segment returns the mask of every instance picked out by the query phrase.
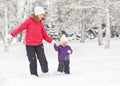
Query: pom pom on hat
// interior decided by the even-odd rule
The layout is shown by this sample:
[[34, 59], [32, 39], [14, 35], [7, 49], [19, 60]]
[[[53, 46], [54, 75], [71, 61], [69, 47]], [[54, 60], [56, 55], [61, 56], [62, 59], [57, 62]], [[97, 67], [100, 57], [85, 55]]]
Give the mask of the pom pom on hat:
[[35, 15], [44, 14], [45, 14], [45, 11], [42, 7], [38, 6], [34, 8], [34, 11]]
[[61, 44], [63, 42], [67, 42], [68, 41], [66, 36], [64, 34], [60, 39]]

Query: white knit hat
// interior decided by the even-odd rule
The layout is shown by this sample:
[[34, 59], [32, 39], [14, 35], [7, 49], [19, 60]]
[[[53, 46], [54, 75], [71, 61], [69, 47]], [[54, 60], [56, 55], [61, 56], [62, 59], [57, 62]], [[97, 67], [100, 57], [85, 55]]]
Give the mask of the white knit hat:
[[34, 11], [35, 15], [44, 14], [45, 14], [45, 11], [42, 7], [38, 6], [34, 8]]
[[67, 42], [68, 41], [66, 36], [64, 35], [63, 34], [61, 38], [60, 39], [61, 44], [63, 42]]

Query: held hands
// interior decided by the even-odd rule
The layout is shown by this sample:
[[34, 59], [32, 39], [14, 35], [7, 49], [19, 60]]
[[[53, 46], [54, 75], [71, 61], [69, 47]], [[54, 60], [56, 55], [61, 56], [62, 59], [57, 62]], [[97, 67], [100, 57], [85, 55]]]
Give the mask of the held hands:
[[53, 39], [51, 43], [54, 44], [55, 44], [56, 41], [54, 40]]
[[60, 45], [58, 41], [52, 40], [52, 44], [56, 44], [58, 47]]

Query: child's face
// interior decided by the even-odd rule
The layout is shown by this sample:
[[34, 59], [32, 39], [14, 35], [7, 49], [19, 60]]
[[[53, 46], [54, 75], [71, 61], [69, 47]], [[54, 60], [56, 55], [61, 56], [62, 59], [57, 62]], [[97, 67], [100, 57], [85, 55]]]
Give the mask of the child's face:
[[63, 42], [60, 44], [64, 47], [67, 46], [67, 42]]

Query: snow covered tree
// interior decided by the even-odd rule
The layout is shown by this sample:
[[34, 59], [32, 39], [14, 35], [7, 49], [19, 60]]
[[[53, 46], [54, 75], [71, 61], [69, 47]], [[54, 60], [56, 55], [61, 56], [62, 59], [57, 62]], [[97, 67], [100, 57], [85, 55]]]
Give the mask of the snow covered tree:
[[[63, 30], [67, 32], [67, 34], [75, 34], [71, 36], [75, 39], [78, 34], [80, 34], [79, 41], [83, 42], [87, 39], [91, 39], [99, 37], [98, 38], [98, 44], [101, 45], [103, 44], [103, 29], [101, 25], [105, 22], [106, 28], [104, 28], [104, 33], [106, 32], [105, 38], [105, 42], [104, 46], [105, 48], [109, 48], [110, 46], [110, 39], [112, 34], [112, 37], [119, 37], [120, 33], [120, 28], [119, 30], [120, 24], [119, 25], [120, 17], [120, 10], [119, 12], [120, 5], [119, 7], [120, 1], [118, 0], [28, 0], [30, 1], [26, 0], [0, 0], [0, 18], [1, 24], [0, 22], [0, 27], [2, 34], [1, 36], [3, 41], [3, 39], [5, 35], [5, 33], [9, 33], [14, 29], [20, 25], [24, 20], [30, 16], [33, 10], [33, 7], [39, 5], [43, 7], [46, 11], [46, 18], [47, 18], [45, 22], [46, 26], [46, 30], [50, 33], [48, 34], [54, 34], [52, 31], [56, 32], [54, 33], [59, 33]], [[21, 33], [21, 34], [17, 36], [17, 40], [20, 41], [21, 41], [24, 34], [25, 33]], [[7, 11], [7, 15], [8, 15], [5, 20], [5, 9], [2, 8], [6, 7]], [[7, 25], [8, 29], [5, 29], [5, 25]]]
[[106, 32], [105, 45], [104, 47], [107, 48], [111, 47], [110, 46], [110, 39], [111, 35], [110, 30], [110, 16], [109, 18], [110, 14], [109, 5], [110, 4], [109, 0], [106, 0]]

